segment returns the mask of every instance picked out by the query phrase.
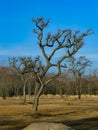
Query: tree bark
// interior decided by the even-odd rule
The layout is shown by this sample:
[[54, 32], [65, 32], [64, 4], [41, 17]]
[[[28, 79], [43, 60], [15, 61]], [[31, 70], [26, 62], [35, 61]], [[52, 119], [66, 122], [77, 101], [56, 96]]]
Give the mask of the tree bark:
[[77, 94], [79, 101], [81, 98], [81, 93], [78, 87]]
[[79, 76], [78, 83], [79, 81], [78, 92], [78, 98], [80, 101], [81, 97], [81, 76]]
[[[33, 104], [34, 113], [36, 113], [38, 111], [39, 99], [42, 92], [44, 88], [44, 86], [43, 85], [39, 86], [39, 83], [36, 82], [36, 89], [37, 89], [36, 93], [35, 93], [34, 104]], [[40, 87], [40, 88], [39, 87]], [[39, 88], [39, 89], [38, 88]]]
[[6, 95], [5, 88], [2, 88], [2, 98], [5, 99], [6, 99]]
[[34, 112], [35, 114], [38, 110], [39, 100], [40, 96], [41, 95], [37, 94], [34, 99], [33, 110], [34, 108]]
[[23, 93], [23, 102], [25, 105], [26, 101], [26, 83], [24, 81]]
[[81, 97], [81, 89], [80, 82], [78, 87], [77, 85], [77, 97], [80, 101]]

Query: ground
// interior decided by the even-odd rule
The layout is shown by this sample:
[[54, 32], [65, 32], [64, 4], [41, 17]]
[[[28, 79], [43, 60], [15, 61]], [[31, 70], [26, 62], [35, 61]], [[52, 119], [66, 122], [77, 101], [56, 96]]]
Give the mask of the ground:
[[8, 98], [5, 100], [4, 101], [1, 97], [0, 100], [0, 130], [20, 130], [33, 122], [40, 122], [44, 121], [51, 122], [59, 122], [72, 127], [76, 129], [77, 130], [98, 130], [98, 96], [93, 96], [95, 95], [90, 96], [86, 95], [85, 97], [83, 94], [81, 101], [77, 100], [76, 96], [71, 96], [64, 100], [58, 95], [52, 96], [54, 95], [46, 95], [48, 96], [42, 95], [40, 99], [40, 103], [38, 112], [35, 114], [34, 115], [32, 106], [33, 98], [33, 97], [27, 99], [27, 104], [22, 104], [22, 97], [16, 97]]

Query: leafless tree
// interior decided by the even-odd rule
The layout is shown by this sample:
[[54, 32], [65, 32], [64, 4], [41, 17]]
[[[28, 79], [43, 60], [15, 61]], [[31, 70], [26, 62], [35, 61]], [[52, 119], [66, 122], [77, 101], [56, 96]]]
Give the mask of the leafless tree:
[[[45, 32], [45, 28], [48, 26], [49, 22], [49, 20], [45, 20], [44, 18], [39, 18], [35, 19], [32, 19], [33, 24], [34, 22], [35, 28], [34, 27], [33, 31], [36, 35], [37, 36], [37, 40], [36, 45], [37, 43], [42, 53], [44, 60], [45, 58], [45, 63], [44, 67], [40, 68], [42, 69], [42, 71], [38, 71], [35, 73], [36, 77], [36, 87], [34, 103], [34, 112], [36, 112], [38, 108], [39, 100], [39, 98], [43, 90], [47, 84], [54, 80], [62, 73], [62, 69], [66, 68], [65, 59], [69, 58], [75, 54], [84, 44], [84, 37], [85, 37], [91, 34], [92, 32], [93, 31], [89, 30], [88, 31], [84, 33], [80, 33], [80, 31], [73, 32], [72, 30], [68, 29], [60, 30], [60, 29], [54, 34], [50, 33], [50, 32], [46, 34]], [[45, 77], [50, 68], [55, 68], [56, 72], [54, 75], [47, 80], [45, 80]], [[56, 57], [58, 58], [55, 58]]]
[[23, 103], [26, 103], [26, 85], [28, 80], [32, 78], [32, 72], [31, 74], [33, 67], [34, 69], [34, 64], [31, 57], [17, 57], [19, 58], [12, 57], [14, 58], [9, 58], [9, 63], [12, 68], [14, 69], [12, 70], [17, 72], [15, 73], [18, 73], [23, 83]]
[[78, 99], [81, 99], [81, 91], [82, 85], [81, 87], [82, 82], [81, 84], [81, 78], [86, 68], [86, 67], [91, 66], [91, 64], [92, 62], [88, 60], [85, 56], [80, 56], [79, 58], [75, 58], [73, 57], [69, 59], [70, 64], [69, 67], [70, 65], [69, 70], [73, 73], [74, 81], [74, 87], [76, 87], [76, 92], [78, 96]]

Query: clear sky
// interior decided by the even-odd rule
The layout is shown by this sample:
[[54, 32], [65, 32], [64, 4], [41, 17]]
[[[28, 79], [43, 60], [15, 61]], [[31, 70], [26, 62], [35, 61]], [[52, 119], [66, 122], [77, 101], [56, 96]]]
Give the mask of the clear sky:
[[51, 22], [50, 26], [49, 26], [51, 31], [56, 29], [59, 28], [70, 28], [74, 30], [78, 30], [85, 31], [88, 29], [92, 29], [95, 33], [94, 35], [90, 36], [86, 39], [86, 43], [84, 47], [80, 50], [78, 54], [86, 56], [88, 58], [93, 61], [93, 65], [98, 68], [98, 0], [0, 0], [0, 62], [5, 60], [7, 57], [14, 56], [33, 56], [40, 53], [36, 46], [34, 46], [34, 37], [32, 31], [33, 27], [32, 18], [36, 18], [42, 16], [46, 18], [50, 18]]

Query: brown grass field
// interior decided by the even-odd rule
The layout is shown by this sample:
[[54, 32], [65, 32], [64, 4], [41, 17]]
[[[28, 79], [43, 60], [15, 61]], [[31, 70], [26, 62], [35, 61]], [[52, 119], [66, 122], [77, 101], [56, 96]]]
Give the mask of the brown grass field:
[[44, 121], [49, 122], [60, 122], [64, 124], [72, 127], [76, 129], [77, 130], [98, 130], [98, 96], [82, 96], [82, 98], [80, 102], [78, 99], [77, 101], [75, 96], [71, 96], [66, 100], [64, 100], [57, 95], [56, 96], [50, 95], [47, 96], [43, 95], [42, 95], [40, 99], [40, 103], [38, 113], [35, 115], [33, 112], [32, 104], [33, 100], [33, 97], [27, 100], [27, 104], [25, 105], [22, 104], [22, 98], [18, 97], [6, 98], [8, 99], [4, 100], [1, 97], [0, 100], [0, 130], [20, 130], [33, 122], [40, 122]]

